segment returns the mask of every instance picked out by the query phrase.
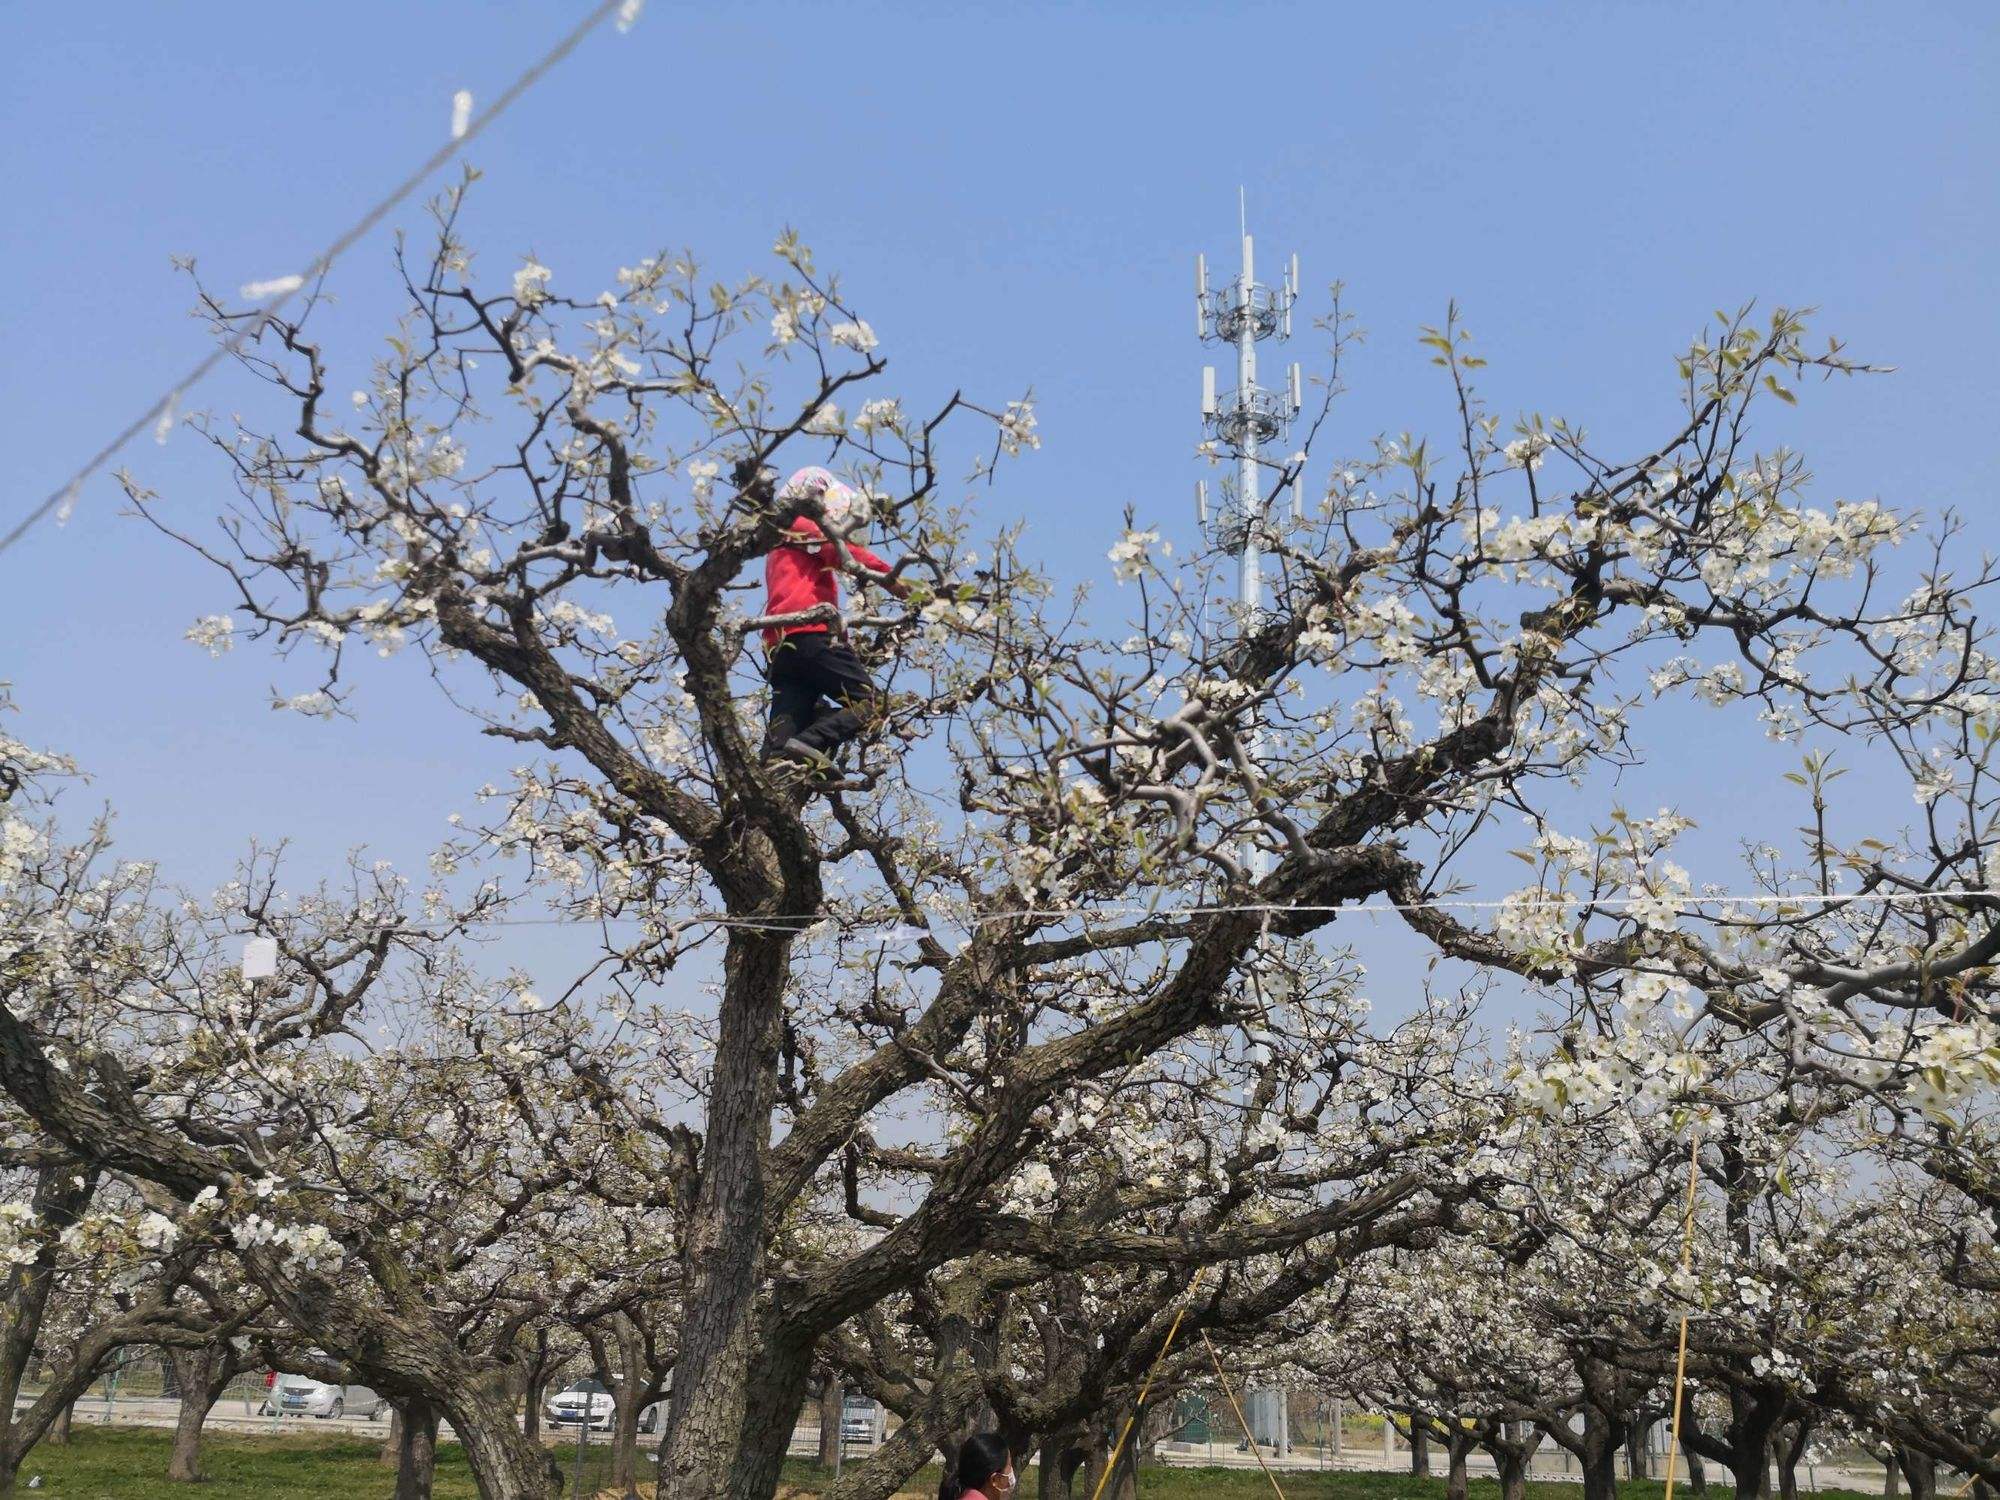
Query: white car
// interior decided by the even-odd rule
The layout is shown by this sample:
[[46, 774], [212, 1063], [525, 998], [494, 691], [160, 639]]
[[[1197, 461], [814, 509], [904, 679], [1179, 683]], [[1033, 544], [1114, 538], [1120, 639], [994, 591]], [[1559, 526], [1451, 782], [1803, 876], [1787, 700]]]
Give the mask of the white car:
[[[548, 1399], [544, 1408], [545, 1419], [553, 1426], [581, 1426], [587, 1406], [589, 1425], [594, 1429], [609, 1430], [615, 1419], [615, 1399], [603, 1384], [594, 1379], [586, 1378], [577, 1381]], [[653, 1403], [640, 1412], [637, 1431], [649, 1434], [657, 1430], [661, 1414], [661, 1403]]]
[[366, 1386], [333, 1384], [302, 1376], [279, 1374], [268, 1391], [259, 1415], [310, 1416], [322, 1419], [356, 1416], [379, 1420], [388, 1408], [386, 1400]]
[[881, 1440], [881, 1410], [877, 1403], [866, 1397], [849, 1396], [844, 1400], [841, 1424], [841, 1439], [842, 1443], [873, 1444]]

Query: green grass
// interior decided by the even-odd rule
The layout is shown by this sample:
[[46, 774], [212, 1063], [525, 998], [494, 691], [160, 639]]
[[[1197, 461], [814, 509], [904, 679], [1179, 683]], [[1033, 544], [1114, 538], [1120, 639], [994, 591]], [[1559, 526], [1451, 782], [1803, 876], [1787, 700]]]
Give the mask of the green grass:
[[[211, 1482], [196, 1489], [165, 1480], [171, 1435], [162, 1429], [89, 1427], [79, 1423], [69, 1446], [39, 1445], [21, 1467], [18, 1495], [26, 1497], [29, 1476], [43, 1476], [34, 1496], [76, 1500], [380, 1500], [393, 1493], [394, 1473], [379, 1463], [380, 1440], [299, 1433], [277, 1436], [214, 1432], [205, 1437], [203, 1467]], [[1405, 1474], [1296, 1471], [1279, 1474], [1287, 1500], [1444, 1500], [1443, 1478], [1417, 1479]], [[1256, 1469], [1200, 1469], [1146, 1465], [1139, 1473], [1140, 1500], [1264, 1500], [1269, 1484]], [[457, 1444], [441, 1446], [434, 1500], [476, 1500], [477, 1491]], [[830, 1482], [831, 1474], [804, 1460], [786, 1462], [784, 1484], [816, 1494]], [[585, 1495], [608, 1482], [605, 1447], [595, 1444], [586, 1451]], [[1530, 1500], [1580, 1500], [1579, 1485], [1540, 1482], [1529, 1485]], [[1620, 1500], [1660, 1500], [1662, 1482], [1621, 1482]], [[934, 1495], [939, 1474], [933, 1466], [908, 1485], [909, 1492]], [[1474, 1478], [1471, 1500], [1498, 1500], [1498, 1483]], [[573, 1440], [554, 1449], [568, 1478], [574, 1452]], [[1829, 1500], [1868, 1500], [1852, 1491], [1821, 1490]], [[1711, 1485], [1711, 1495], [1722, 1500], [1728, 1487]], [[1021, 1495], [1034, 1494], [1032, 1473]]]
[[[64, 1500], [328, 1500], [386, 1500], [394, 1491], [394, 1470], [379, 1463], [383, 1440], [302, 1433], [273, 1436], [215, 1431], [204, 1436], [202, 1470], [211, 1482], [197, 1487], [172, 1483], [165, 1478], [172, 1435], [163, 1429], [87, 1426], [79, 1422], [67, 1447], [44, 1444], [33, 1449], [19, 1471], [17, 1497], [60, 1497]], [[433, 1500], [477, 1500], [477, 1490], [459, 1445], [440, 1445]], [[586, 1450], [584, 1494], [609, 1484], [608, 1447], [599, 1440]], [[567, 1479], [573, 1472], [574, 1440], [553, 1449]], [[41, 1475], [41, 1487], [31, 1493], [26, 1487], [30, 1476]]]
[[[1442, 1476], [1422, 1480], [1405, 1473], [1278, 1471], [1278, 1481], [1287, 1500], [1444, 1500], [1446, 1485]], [[1140, 1469], [1137, 1488], [1140, 1500], [1268, 1500], [1271, 1484], [1258, 1469], [1175, 1467], [1149, 1463]], [[797, 1459], [786, 1463], [785, 1482], [815, 1494], [831, 1483], [831, 1471]], [[1537, 1482], [1527, 1485], [1529, 1500], [1580, 1500], [1582, 1489], [1577, 1482]], [[1620, 1481], [1619, 1500], [1663, 1500], [1663, 1481]], [[940, 1472], [933, 1466], [906, 1485], [907, 1492], [935, 1496]], [[1500, 1500], [1498, 1480], [1474, 1478], [1470, 1481], [1470, 1500]], [[1817, 1493], [1826, 1500], [1881, 1500], [1852, 1491], [1823, 1489]], [[1727, 1500], [1731, 1489], [1711, 1482], [1712, 1500]], [[1032, 1472], [1018, 1493], [1026, 1500], [1036, 1492]], [[1691, 1495], [1684, 1478], [1676, 1487], [1677, 1499]]]
[[[204, 1437], [202, 1469], [212, 1482], [198, 1487], [171, 1483], [164, 1477], [171, 1450], [171, 1434], [165, 1430], [133, 1427], [91, 1427], [78, 1422], [68, 1445], [41, 1444], [29, 1453], [18, 1474], [17, 1495], [25, 1497], [30, 1476], [41, 1475], [41, 1487], [32, 1494], [78, 1500], [155, 1500], [159, 1497], [201, 1496], [203, 1500], [371, 1500], [393, 1494], [395, 1472], [379, 1465], [380, 1442], [341, 1437], [273, 1436], [212, 1432]], [[436, 1500], [476, 1500], [476, 1489], [455, 1445], [440, 1457]]]

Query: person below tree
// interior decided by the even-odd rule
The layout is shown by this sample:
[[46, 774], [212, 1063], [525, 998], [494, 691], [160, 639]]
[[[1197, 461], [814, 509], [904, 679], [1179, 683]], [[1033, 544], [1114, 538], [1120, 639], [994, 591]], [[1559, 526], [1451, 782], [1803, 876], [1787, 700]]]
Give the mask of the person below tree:
[[938, 1492], [939, 1500], [1011, 1500], [1016, 1487], [1016, 1475], [1008, 1447], [997, 1432], [972, 1433], [959, 1447], [955, 1458], [947, 1467]]
[[[763, 632], [771, 700], [763, 757], [825, 767], [833, 751], [868, 728], [881, 715], [886, 701], [855, 652], [835, 635], [831, 621], [823, 619], [767, 627]], [[809, 517], [795, 514], [787, 522], [786, 541], [766, 555], [766, 617], [796, 615], [824, 606], [832, 614], [839, 608], [840, 547]], [[856, 492], [822, 467], [809, 467], [796, 472], [777, 493], [780, 503], [820, 498], [827, 521], [844, 530], [856, 509]], [[902, 599], [908, 589], [892, 576], [888, 563], [851, 539], [845, 546], [855, 571]]]

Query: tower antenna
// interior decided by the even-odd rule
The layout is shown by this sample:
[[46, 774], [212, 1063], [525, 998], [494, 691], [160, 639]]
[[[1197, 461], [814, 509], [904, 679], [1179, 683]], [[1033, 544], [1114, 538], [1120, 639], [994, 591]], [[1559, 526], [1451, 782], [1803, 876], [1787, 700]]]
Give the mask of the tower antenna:
[[[1263, 554], [1274, 533], [1267, 516], [1269, 501], [1290, 484], [1296, 513], [1303, 465], [1294, 457], [1274, 463], [1259, 456], [1262, 444], [1284, 444], [1302, 407], [1302, 382], [1298, 365], [1291, 365], [1281, 391], [1269, 391], [1257, 386], [1257, 344], [1263, 340], [1289, 340], [1292, 310], [1299, 291], [1298, 259], [1294, 254], [1277, 287], [1258, 284], [1255, 278], [1253, 243], [1247, 228], [1247, 193], [1239, 184], [1240, 273], [1231, 282], [1210, 286], [1205, 257], [1197, 260], [1198, 333], [1202, 342], [1235, 346], [1238, 379], [1233, 391], [1218, 393], [1215, 367], [1204, 367], [1201, 406], [1203, 425], [1214, 443], [1229, 450], [1237, 468], [1233, 487], [1224, 479], [1219, 504], [1211, 504], [1205, 480], [1197, 483], [1197, 517], [1211, 547], [1236, 554], [1239, 580], [1239, 627], [1246, 635], [1258, 628], [1264, 609]], [[1285, 1391], [1272, 1387], [1248, 1392], [1250, 1440], [1288, 1454], [1291, 1445]], [[1253, 882], [1261, 882], [1271, 869], [1267, 852], [1251, 835], [1244, 836], [1242, 860]], [[1254, 717], [1244, 741], [1251, 762], [1261, 759], [1262, 731]], [[1265, 496], [1263, 475], [1268, 469], [1279, 476], [1270, 497]]]

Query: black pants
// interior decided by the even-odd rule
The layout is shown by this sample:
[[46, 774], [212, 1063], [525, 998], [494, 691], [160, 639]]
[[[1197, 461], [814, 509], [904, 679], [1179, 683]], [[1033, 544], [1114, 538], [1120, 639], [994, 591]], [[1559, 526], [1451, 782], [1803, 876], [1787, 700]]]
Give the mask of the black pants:
[[786, 635], [771, 653], [766, 670], [771, 693], [765, 752], [774, 753], [795, 737], [818, 752], [828, 754], [866, 729], [880, 714], [884, 698], [869, 677], [866, 667], [847, 645], [834, 643], [824, 631]]

